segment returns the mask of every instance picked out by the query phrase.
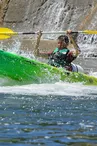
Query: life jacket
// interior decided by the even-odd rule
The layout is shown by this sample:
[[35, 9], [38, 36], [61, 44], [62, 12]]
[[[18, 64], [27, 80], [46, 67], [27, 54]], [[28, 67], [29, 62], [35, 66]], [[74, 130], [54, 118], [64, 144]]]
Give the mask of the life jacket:
[[61, 50], [57, 48], [56, 48], [50, 56], [49, 59], [48, 63], [53, 66], [60, 67], [65, 67], [65, 65], [68, 65], [71, 64], [66, 61], [67, 59], [68, 53], [70, 52], [69, 49], [65, 48]]

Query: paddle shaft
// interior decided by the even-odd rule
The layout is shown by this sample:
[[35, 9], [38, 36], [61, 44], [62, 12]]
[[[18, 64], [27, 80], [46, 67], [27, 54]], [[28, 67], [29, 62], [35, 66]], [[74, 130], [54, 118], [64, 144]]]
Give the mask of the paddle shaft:
[[[40, 32], [0, 32], [0, 35], [27, 35], [34, 34], [38, 34]], [[63, 34], [67, 32], [65, 31], [51, 31], [45, 32], [45, 31], [40, 33], [45, 34]], [[74, 33], [83, 33], [83, 31], [73, 31], [75, 32], [71, 32]]]
[[0, 35], [27, 35], [34, 34], [38, 34], [35, 32], [0, 32]]
[[[0, 40], [8, 39], [13, 36], [18, 35], [26, 35], [39, 34], [39, 30], [38, 32], [30, 32], [32, 31], [28, 32], [15, 32], [12, 30], [8, 28], [2, 28], [4, 27], [0, 28]], [[67, 34], [67, 31], [40, 31], [42, 35], [43, 34]], [[97, 34], [97, 30], [84, 30], [82, 31], [72, 31], [72, 33], [78, 33], [91, 34]]]
[[[15, 35], [26, 35], [37, 34], [40, 32], [15, 32], [9, 29], [6, 31], [6, 28], [5, 31], [0, 31], [0, 35], [10, 35], [8, 36]], [[92, 34], [97, 34], [97, 30], [84, 30], [82, 31], [72, 31], [72, 33], [79, 33]], [[68, 32], [66, 31], [42, 31], [44, 32], [41, 31], [42, 34], [65, 34]], [[2, 29], [2, 28], [1, 27], [1, 29]], [[4, 29], [4, 28], [3, 27], [3, 29]]]

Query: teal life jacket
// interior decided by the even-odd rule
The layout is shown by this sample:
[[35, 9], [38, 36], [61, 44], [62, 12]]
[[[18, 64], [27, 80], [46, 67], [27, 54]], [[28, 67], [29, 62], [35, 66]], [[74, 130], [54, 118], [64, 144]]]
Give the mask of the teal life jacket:
[[65, 67], [65, 65], [69, 65], [67, 61], [66, 60], [68, 52], [69, 54], [69, 49], [65, 48], [61, 50], [57, 48], [56, 48], [50, 56], [49, 59], [48, 63], [53, 66], [60, 67]]

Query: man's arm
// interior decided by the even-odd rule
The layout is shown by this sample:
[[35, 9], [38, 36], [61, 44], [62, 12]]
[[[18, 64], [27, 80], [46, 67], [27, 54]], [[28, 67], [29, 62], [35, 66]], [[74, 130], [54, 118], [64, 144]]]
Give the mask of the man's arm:
[[46, 52], [48, 53], [44, 52], [39, 52], [38, 57], [43, 57], [47, 58], [53, 53], [51, 52]]
[[40, 30], [37, 34], [37, 38], [36, 43], [34, 50], [34, 55], [38, 57], [39, 55], [40, 57], [39, 47], [40, 41], [42, 34], [42, 32]]
[[74, 39], [72, 35], [72, 31], [70, 29], [69, 31], [68, 29], [67, 34], [74, 47], [76, 52], [75, 51], [75, 56], [78, 56], [79, 55], [81, 51], [78, 45]]
[[51, 52], [41, 52], [40, 53], [39, 48], [40, 41], [42, 34], [41, 30], [40, 32], [38, 32], [37, 40], [36, 45], [34, 51], [35, 56], [39, 57], [43, 57], [47, 58], [53, 53]]

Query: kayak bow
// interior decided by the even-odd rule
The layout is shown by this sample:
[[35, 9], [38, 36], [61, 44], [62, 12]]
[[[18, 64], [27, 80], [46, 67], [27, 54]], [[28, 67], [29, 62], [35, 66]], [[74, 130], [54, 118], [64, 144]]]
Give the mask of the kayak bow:
[[42, 63], [38, 61], [29, 59], [30, 58], [23, 57], [16, 54], [11, 53], [9, 52], [0, 50], [0, 76], [8, 77], [14, 80], [16, 80], [23, 83], [25, 82], [25, 84], [30, 83], [49, 83], [53, 82], [53, 83], [57, 82], [61, 80], [61, 81], [70, 82], [80, 82], [86, 85], [97, 85], [97, 78], [81, 73], [72, 72], [66, 71], [65, 70], [61, 68], [57, 68], [49, 65], [45, 63]]

